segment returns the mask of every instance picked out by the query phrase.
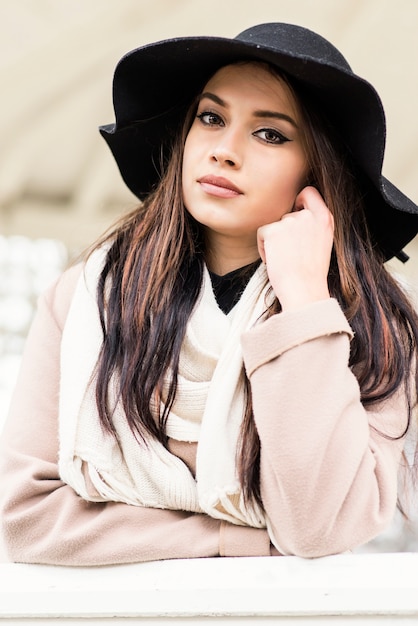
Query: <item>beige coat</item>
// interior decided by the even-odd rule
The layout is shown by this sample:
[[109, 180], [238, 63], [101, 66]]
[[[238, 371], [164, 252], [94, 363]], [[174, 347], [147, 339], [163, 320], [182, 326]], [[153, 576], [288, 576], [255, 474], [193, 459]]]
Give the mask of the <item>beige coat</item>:
[[[312, 304], [302, 309], [273, 316], [244, 335], [241, 340], [245, 364], [251, 384], [255, 419], [261, 443], [261, 491], [264, 508], [275, 536], [285, 554], [314, 557], [346, 551], [370, 540], [390, 524], [396, 505], [398, 472], [403, 441], [394, 441], [379, 435], [372, 425], [393, 436], [402, 432], [407, 420], [406, 401], [400, 395], [369, 412], [362, 406], [357, 382], [348, 366], [351, 330], [335, 299]], [[80, 267], [70, 269], [40, 300], [38, 311], [28, 338], [24, 358], [1, 443], [0, 460], [0, 513], [5, 543], [11, 560], [22, 562], [73, 565], [94, 565], [136, 562], [159, 559], [222, 556], [259, 556], [276, 554], [266, 530], [233, 525], [201, 514], [139, 507], [114, 502], [94, 503], [85, 501], [60, 479], [57, 466], [58, 444], [58, 411], [60, 344], [64, 324]], [[168, 448], [194, 472], [197, 445], [170, 440]]]

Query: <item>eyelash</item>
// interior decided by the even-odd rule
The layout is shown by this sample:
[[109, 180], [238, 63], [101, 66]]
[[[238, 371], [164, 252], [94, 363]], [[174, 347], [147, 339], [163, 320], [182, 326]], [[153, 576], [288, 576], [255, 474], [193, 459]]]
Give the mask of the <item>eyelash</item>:
[[[263, 141], [272, 145], [281, 145], [285, 143], [291, 141], [287, 137], [278, 131], [274, 129], [270, 128], [262, 128], [252, 134], [259, 136], [259, 133], [263, 133], [267, 134], [270, 133], [275, 135], [276, 139], [270, 140], [266, 138], [258, 137]], [[223, 121], [221, 117], [216, 113], [212, 111], [203, 111], [197, 115], [197, 117], [203, 125], [208, 126], [215, 126], [222, 125]], [[205, 118], [208, 117], [212, 117], [212, 122], [206, 121]]]

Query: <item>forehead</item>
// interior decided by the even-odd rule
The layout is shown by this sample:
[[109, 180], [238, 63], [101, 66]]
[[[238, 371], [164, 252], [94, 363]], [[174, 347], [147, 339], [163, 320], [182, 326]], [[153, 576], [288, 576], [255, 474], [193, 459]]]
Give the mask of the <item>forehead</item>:
[[225, 94], [237, 92], [247, 99], [249, 97], [261, 100], [275, 102], [279, 105], [288, 107], [296, 114], [299, 108], [296, 97], [288, 83], [268, 65], [260, 62], [241, 62], [239, 63], [227, 65], [219, 69], [209, 80], [204, 87], [203, 92], [210, 92], [222, 90]]

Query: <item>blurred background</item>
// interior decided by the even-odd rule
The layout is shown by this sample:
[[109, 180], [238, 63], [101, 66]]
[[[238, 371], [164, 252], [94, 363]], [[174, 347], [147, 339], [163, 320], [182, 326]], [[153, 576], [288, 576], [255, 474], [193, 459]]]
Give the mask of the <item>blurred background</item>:
[[[418, 44], [416, 36], [418, 25], [418, 2], [414, 0], [229, 0], [31, 0], [0, 0], [0, 74], [1, 96], [0, 134], [0, 427], [6, 413], [24, 342], [38, 296], [69, 262], [121, 215], [135, 206], [136, 200], [124, 186], [108, 149], [96, 130], [99, 125], [113, 121], [111, 86], [113, 71], [118, 60], [128, 50], [155, 40], [186, 35], [218, 35], [233, 36], [249, 26], [266, 21], [286, 21], [306, 26], [328, 38], [344, 53], [355, 72], [370, 80], [381, 96], [385, 107], [388, 129], [384, 174], [414, 200], [418, 202], [418, 83], [417, 78]], [[418, 244], [415, 240], [406, 249], [412, 259], [405, 265], [393, 260], [389, 266], [415, 294], [418, 283]], [[405, 531], [392, 536], [382, 545], [400, 549], [414, 545], [414, 536]]]

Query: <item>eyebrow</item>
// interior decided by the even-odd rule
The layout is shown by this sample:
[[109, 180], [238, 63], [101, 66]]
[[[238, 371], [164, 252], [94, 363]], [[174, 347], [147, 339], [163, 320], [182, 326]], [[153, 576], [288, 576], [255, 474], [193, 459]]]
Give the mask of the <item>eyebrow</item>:
[[[286, 121], [293, 125], [297, 129], [299, 128], [295, 120], [290, 116], [284, 113], [274, 111], [266, 110], [254, 110], [254, 116], [260, 118], [273, 118]], [[227, 103], [217, 95], [210, 92], [205, 92], [200, 95], [199, 102], [203, 99], [206, 98], [210, 100], [223, 107], [228, 108]]]

